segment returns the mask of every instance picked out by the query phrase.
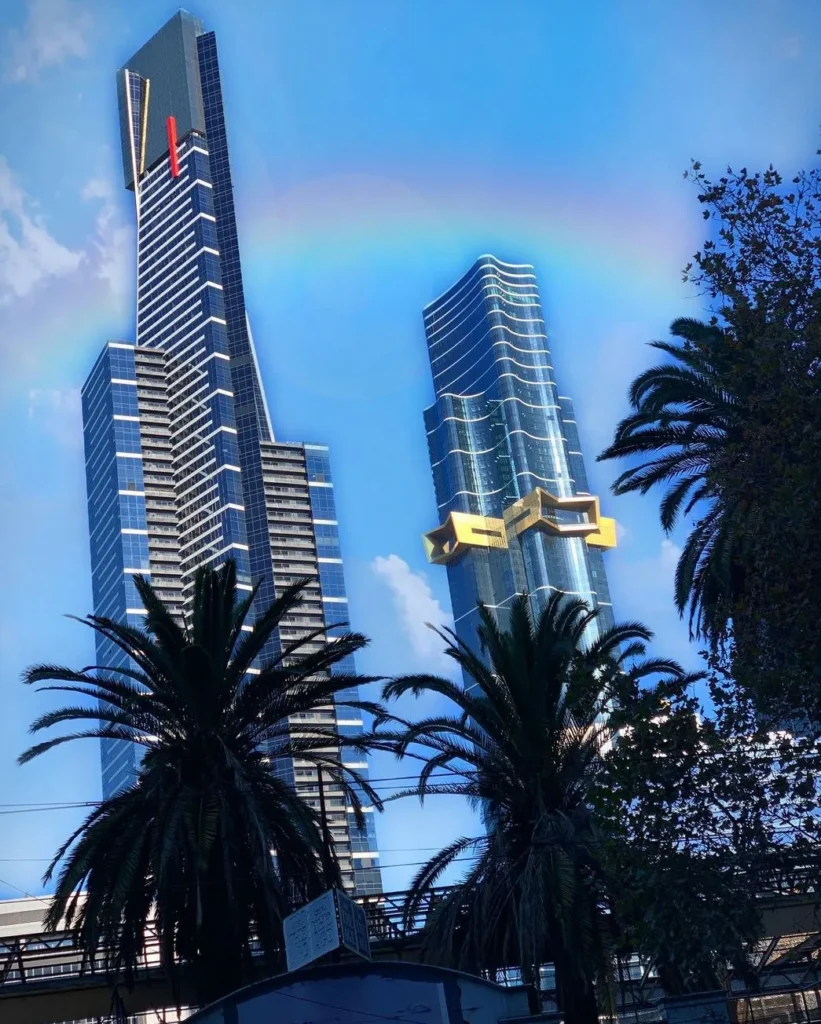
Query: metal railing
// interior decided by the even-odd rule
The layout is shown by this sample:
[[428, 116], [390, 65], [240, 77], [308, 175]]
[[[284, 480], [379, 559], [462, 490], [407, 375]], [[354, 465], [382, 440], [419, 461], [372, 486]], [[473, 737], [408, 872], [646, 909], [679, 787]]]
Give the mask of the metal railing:
[[[24, 986], [33, 987], [77, 979], [110, 978], [110, 950], [102, 947], [93, 959], [85, 953], [73, 932], [39, 932], [0, 938], [0, 996], [11, 987]], [[432, 910], [450, 888], [440, 887], [430, 891], [422, 901], [413, 920], [405, 921], [405, 892], [384, 893], [356, 897], [365, 910], [372, 947], [376, 955], [411, 954], [419, 946]], [[771, 878], [761, 895], [763, 901], [800, 897], [814, 903], [818, 892], [818, 874], [815, 868], [799, 865]], [[776, 967], [776, 961], [804, 962], [807, 966], [817, 961], [821, 947], [821, 935], [808, 934], [796, 937], [789, 950], [774, 936], [759, 961], [759, 967]], [[137, 974], [156, 974], [162, 971], [159, 942], [153, 925], [149, 925]]]
[[[73, 932], [38, 932], [0, 939], [0, 992], [9, 985], [31, 985], [49, 980], [89, 977], [109, 974], [109, 949], [101, 948], [93, 960], [86, 955]], [[406, 945], [421, 933], [433, 901], [446, 892], [447, 888], [432, 889], [422, 904], [416, 920], [406, 928], [404, 910], [406, 892], [375, 894], [356, 898], [365, 910], [372, 947]], [[160, 945], [154, 926], [149, 923], [144, 950], [140, 959], [139, 972], [149, 972], [161, 969]]]

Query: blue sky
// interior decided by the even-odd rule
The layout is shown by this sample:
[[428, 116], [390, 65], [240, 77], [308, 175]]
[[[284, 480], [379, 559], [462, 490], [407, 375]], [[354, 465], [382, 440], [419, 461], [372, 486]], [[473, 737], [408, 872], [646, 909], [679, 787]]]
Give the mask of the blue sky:
[[[626, 384], [653, 358], [645, 345], [680, 314], [699, 315], [703, 304], [679, 274], [705, 230], [693, 188], [681, 176], [692, 156], [719, 174], [727, 163], [792, 171], [814, 158], [821, 112], [821, 7], [801, 0], [691, 0], [687, 3], [526, 0], [274, 0], [203, 1], [194, 10], [218, 34], [248, 306], [277, 437], [331, 444], [353, 625], [374, 638], [361, 670], [385, 674], [445, 666], [424, 621], [449, 621], [445, 573], [426, 566], [419, 535], [437, 523], [421, 413], [432, 397], [420, 311], [484, 252], [536, 265], [560, 389], [573, 397], [593, 485], [621, 526], [621, 547], [607, 556], [616, 617], [642, 619], [656, 631], [658, 651], [692, 662], [696, 656], [672, 607], [672, 573], [681, 537], [663, 538], [654, 500], [606, 497], [616, 467], [594, 462], [624, 410]], [[105, 340], [133, 338], [133, 198], [120, 185], [114, 70], [175, 11], [165, 0], [8, 0], [0, 6], [0, 520], [4, 542], [0, 624], [0, 896], [37, 892], [44, 862], [79, 817], [76, 811], [11, 814], [12, 804], [99, 798], [97, 744], [74, 745], [22, 769], [15, 766], [29, 723], [48, 703], [19, 684], [21, 669], [36, 660], [84, 664], [91, 659], [91, 635], [61, 616], [92, 609], [78, 390]], [[409, 802], [394, 804], [378, 823], [387, 889], [401, 888], [429, 848], [478, 826], [469, 810], [444, 798], [422, 810]], [[395, 776], [405, 770], [376, 758], [374, 776]]]

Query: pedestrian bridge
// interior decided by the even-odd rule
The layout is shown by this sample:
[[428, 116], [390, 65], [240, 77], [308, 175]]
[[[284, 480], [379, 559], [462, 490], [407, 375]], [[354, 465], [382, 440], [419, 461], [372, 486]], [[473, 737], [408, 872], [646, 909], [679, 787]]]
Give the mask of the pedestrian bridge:
[[[120, 980], [104, 970], [105, 955], [90, 964], [70, 933], [45, 933], [28, 922], [41, 919], [45, 901], [29, 899], [0, 904], [0, 1021], [4, 1024], [57, 1024], [64, 1021], [111, 1020], [114, 992], [118, 992], [128, 1015], [194, 1004], [192, 988], [183, 968], [179, 973], [178, 994], [175, 999], [161, 964], [156, 936], [150, 936], [135, 986], [128, 992]], [[809, 987], [817, 989], [821, 976], [816, 970], [821, 942], [821, 910], [814, 884], [806, 876], [800, 885], [760, 897], [766, 935], [757, 953], [762, 988], [773, 993], [801, 991]], [[429, 904], [410, 927], [405, 927], [403, 908], [405, 892], [359, 897], [367, 913], [373, 958], [392, 961], [417, 959]], [[629, 1018], [639, 1020], [639, 1011], [651, 1005], [652, 976], [634, 958], [618, 966], [624, 1004], [632, 1007]], [[439, 889], [430, 894], [432, 899], [447, 890]], [[260, 977], [271, 972], [261, 969]]]

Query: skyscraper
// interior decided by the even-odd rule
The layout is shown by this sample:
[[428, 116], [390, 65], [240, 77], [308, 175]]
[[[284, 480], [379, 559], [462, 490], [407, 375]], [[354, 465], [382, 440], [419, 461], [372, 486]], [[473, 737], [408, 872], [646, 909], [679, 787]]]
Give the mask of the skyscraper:
[[[140, 626], [143, 615], [133, 576], [147, 575], [161, 595], [182, 616], [190, 601], [196, 569], [234, 558], [242, 590], [259, 584], [258, 607], [266, 607], [282, 587], [305, 576], [312, 578], [300, 607], [283, 622], [277, 642], [285, 643], [320, 627], [330, 635], [348, 616], [328, 448], [275, 441], [245, 306], [215, 35], [187, 12], [181, 10], [116, 73], [125, 186], [134, 193], [137, 227], [136, 342], [108, 342], [82, 390], [95, 613]], [[361, 892], [381, 891], [371, 807], [366, 813], [367, 829], [358, 829], [341, 791], [326, 782], [331, 827], [346, 880]], [[102, 741], [103, 792], [107, 797], [129, 783], [137, 768], [133, 746], [115, 741]], [[357, 715], [339, 704], [322, 717], [339, 731], [342, 761], [367, 772], [360, 755], [345, 748], [344, 738], [363, 729]], [[297, 761], [286, 774], [314, 807], [320, 794], [315, 770]], [[98, 662], [122, 666], [124, 655], [99, 640]], [[353, 671], [350, 660], [339, 671]]]
[[529, 592], [537, 613], [555, 590], [582, 598], [601, 610], [598, 622], [605, 627], [614, 621], [601, 551], [615, 545], [615, 521], [601, 516], [598, 499], [590, 494], [571, 399], [560, 394], [554, 379], [543, 315], [533, 266], [508, 264], [488, 255], [481, 257], [461, 280], [423, 310], [435, 393], [435, 403], [424, 412], [440, 525], [423, 538], [430, 562], [447, 567], [456, 631], [463, 641], [475, 647], [479, 601], [493, 609], [502, 625], [514, 595]]

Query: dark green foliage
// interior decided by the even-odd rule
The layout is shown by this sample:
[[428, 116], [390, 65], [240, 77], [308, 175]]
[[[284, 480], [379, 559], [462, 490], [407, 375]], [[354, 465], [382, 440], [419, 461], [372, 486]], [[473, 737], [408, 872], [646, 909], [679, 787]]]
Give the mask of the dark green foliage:
[[302, 583], [289, 588], [244, 632], [254, 593], [238, 598], [235, 566], [231, 561], [218, 570], [198, 571], [191, 620], [179, 625], [145, 579], [135, 581], [147, 612], [145, 631], [91, 615], [84, 621], [132, 658], [129, 670], [94, 666], [78, 672], [52, 665], [34, 666], [25, 674], [26, 683], [54, 682], [44, 688], [87, 699], [44, 715], [31, 726], [34, 733], [64, 723], [82, 723], [80, 730], [39, 743], [20, 756], [22, 764], [62, 743], [88, 737], [112, 738], [137, 745], [145, 753], [134, 785], [97, 807], [56, 854], [45, 881], [61, 866], [46, 926], [56, 929], [63, 920], [78, 932], [88, 956], [109, 950], [109, 967], [132, 978], [148, 927], [156, 927], [166, 968], [190, 964], [202, 1003], [237, 987], [250, 977], [252, 940], [257, 939], [269, 964], [277, 963], [282, 951], [281, 920], [293, 907], [322, 891], [329, 880], [321, 867], [323, 839], [317, 815], [272, 768], [296, 756], [324, 769], [325, 775], [345, 787], [348, 801], [359, 807], [352, 783], [356, 782], [378, 808], [381, 801], [366, 782], [339, 764], [336, 737], [328, 727], [303, 725], [293, 732], [288, 719], [332, 704], [335, 694], [359, 681], [354, 677], [327, 673], [336, 662], [366, 645], [362, 635], [348, 633], [308, 654], [302, 648], [314, 635], [287, 646], [256, 674], [247, 674], [281, 620], [299, 604]]
[[620, 944], [625, 951], [637, 952], [655, 967], [668, 995], [723, 987], [730, 969], [743, 978], [751, 973], [747, 949], [761, 934], [754, 879], [774, 852], [775, 823], [766, 794], [766, 772], [773, 767], [772, 753], [751, 748], [747, 737], [701, 715], [699, 705], [677, 681], [641, 691], [622, 690], [620, 716], [625, 725], [616, 744], [606, 756], [606, 766], [592, 800], [607, 840], [606, 862]]
[[713, 712], [708, 719], [687, 689], [676, 682], [636, 692], [622, 691], [620, 716], [628, 725], [606, 758], [606, 767], [592, 799], [603, 832], [608, 836], [607, 857], [612, 903], [624, 948], [638, 951], [656, 966], [666, 990], [672, 994], [722, 987], [730, 973], [750, 982], [754, 964], [751, 951], [762, 930], [758, 899], [761, 893], [783, 890], [782, 874], [798, 865], [817, 872], [821, 819], [821, 799], [816, 781], [821, 747], [817, 741], [769, 734], [758, 726], [755, 706], [715, 671], [709, 681]]
[[742, 503], [744, 514], [738, 516], [739, 572], [744, 582], [733, 602], [730, 642], [723, 646], [724, 664], [732, 668], [736, 681], [756, 698], [760, 711], [783, 721], [798, 718], [821, 729], [821, 637], [815, 611], [821, 601], [821, 549], [818, 526], [821, 515], [821, 475], [818, 470], [821, 447], [821, 382], [818, 375], [821, 357], [821, 318], [804, 320], [799, 332], [772, 318], [765, 320], [760, 312], [737, 307], [728, 315], [736, 325], [731, 351], [734, 358], [728, 376], [736, 390], [744, 389], [748, 415], [744, 433], [715, 477], [724, 494]]
[[675, 581], [675, 600], [681, 614], [689, 609], [691, 630], [696, 634], [717, 640], [724, 637], [730, 610], [742, 584], [737, 553], [741, 540], [735, 527], [745, 513], [745, 499], [730, 500], [717, 481], [719, 470], [743, 438], [746, 412], [743, 401], [725, 383], [726, 333], [717, 326], [681, 318], [673, 323], [670, 331], [681, 343], [653, 342], [653, 346], [673, 359], [643, 372], [632, 384], [629, 395], [634, 412], [618, 425], [613, 444], [602, 453], [600, 460], [640, 456], [645, 460], [621, 473], [612, 488], [617, 495], [637, 491], [643, 494], [659, 483], [667, 486], [660, 507], [661, 523], [669, 533], [680, 519], [695, 511], [699, 513], [680, 556]]
[[760, 712], [783, 721], [821, 725], [821, 640], [816, 611], [821, 601], [821, 547], [817, 538], [821, 515], [821, 384], [821, 170], [802, 172], [787, 185], [772, 167], [760, 174], [730, 170], [714, 183], [695, 162], [689, 175], [697, 184], [705, 218], [716, 230], [684, 272], [715, 304], [710, 325], [678, 319], [671, 330], [684, 344], [657, 344], [672, 360], [641, 375], [630, 390], [635, 412], [617, 428], [614, 441], [601, 458], [643, 457], [643, 465], [630, 468], [616, 482], [617, 493], [667, 484], [660, 511], [664, 528], [670, 530], [679, 518], [690, 517], [692, 527], [679, 563], [675, 597], [681, 612], [689, 607], [691, 628], [755, 698]]
[[389, 729], [375, 733], [400, 756], [421, 757], [424, 761], [418, 785], [409, 795], [455, 794], [465, 796], [483, 809], [488, 834], [459, 840], [437, 854], [417, 873], [408, 896], [407, 917], [414, 920], [425, 895], [451, 863], [467, 855], [472, 862], [462, 882], [436, 907], [429, 922], [426, 957], [452, 966], [489, 971], [508, 965], [519, 966], [526, 981], [537, 981], [539, 964], [556, 963], [558, 996], [568, 1024], [597, 1021], [593, 982], [609, 976], [611, 934], [602, 852], [603, 839], [589, 801], [603, 767], [602, 753], [610, 737], [607, 708], [617, 689], [656, 673], [687, 678], [673, 661], [642, 660], [650, 633], [638, 623], [623, 624], [586, 643], [596, 632], [596, 614], [582, 602], [554, 594], [536, 623], [532, 621], [527, 597], [518, 599], [512, 607], [509, 632], [500, 632], [490, 612], [483, 608], [479, 633], [487, 664], [448, 631], [446, 652], [476, 683], [468, 690], [444, 678], [425, 675], [398, 678], [384, 687], [385, 700], [408, 694], [438, 694], [450, 705], [444, 713], [414, 723], [391, 715]]
[[699, 161], [694, 161], [685, 176], [697, 186], [704, 219], [716, 229], [684, 271], [684, 281], [690, 281], [717, 303], [719, 312], [741, 306], [758, 307], [795, 334], [794, 341], [800, 347], [800, 332], [819, 315], [821, 296], [821, 168], [799, 172], [788, 184], [772, 165], [762, 172], [749, 173], [746, 167], [735, 171], [728, 166], [726, 174], [714, 181], [708, 179]]

